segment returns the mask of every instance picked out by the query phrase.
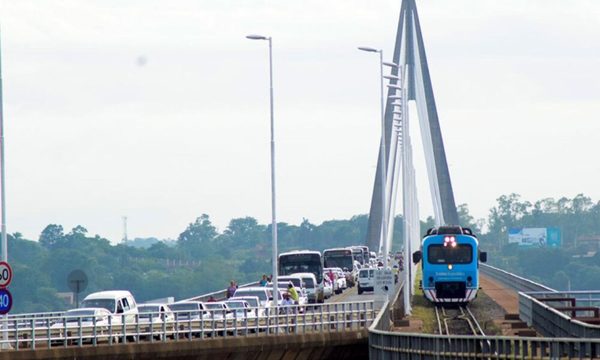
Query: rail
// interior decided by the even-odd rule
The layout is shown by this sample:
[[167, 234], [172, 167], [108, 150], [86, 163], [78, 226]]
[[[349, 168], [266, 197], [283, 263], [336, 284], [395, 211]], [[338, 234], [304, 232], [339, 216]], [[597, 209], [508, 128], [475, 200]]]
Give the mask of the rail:
[[[570, 316], [555, 308], [552, 304], [557, 304], [564, 303], [568, 298], [570, 303], [573, 298], [578, 304], [582, 303], [586, 306], [592, 308], [597, 308], [600, 301], [600, 291], [570, 291], [560, 292], [555, 291], [551, 292], [519, 292], [519, 298], [520, 316], [528, 325], [533, 327], [545, 336], [583, 338], [600, 338], [600, 326], [586, 323]], [[549, 299], [554, 301], [544, 301]]]
[[[206, 294], [201, 295], [182, 300], [177, 300], [180, 301], [199, 301], [203, 302], [208, 301], [211, 297], [218, 301], [226, 299], [227, 291], [227, 289], [224, 289]], [[259, 282], [250, 282], [252, 283], [247, 283], [239, 286], [239, 288], [249, 287], [254, 286], [259, 286]]]
[[[1, 349], [9, 348], [13, 350], [62, 347], [106, 344], [111, 345], [130, 342], [145, 342], [191, 341], [195, 338], [200, 339], [222, 337], [245, 337], [275, 334], [304, 334], [312, 332], [342, 332], [366, 330], [371, 324], [375, 316], [375, 309], [373, 301], [355, 302], [283, 306], [273, 308], [258, 317], [260, 308], [250, 308], [240, 314], [238, 311], [208, 310], [201, 312], [179, 311], [171, 318], [166, 318], [164, 314], [155, 313], [142, 318], [139, 314], [130, 319], [125, 315], [98, 318], [94, 316], [84, 317], [67, 317], [63, 316], [47, 317], [42, 320], [34, 317], [7, 320], [6, 340], [0, 340]], [[2, 333], [0, 339], [5, 339]]]
[[523, 291], [527, 292], [532, 291], [542, 291], [551, 292], [556, 290], [546, 286], [498, 268], [484, 264], [480, 264], [480, 272], [485, 275], [499, 282], [505, 286], [516, 291]]
[[600, 354], [600, 339], [546, 338], [512, 337], [458, 336], [446, 336], [410, 333], [402, 333], [378, 330], [371, 327], [369, 333], [370, 359], [421, 359], [425, 360], [434, 359], [482, 359], [486, 358], [501, 359], [514, 359], [518, 358], [537, 359], [568, 359], [597, 358]]

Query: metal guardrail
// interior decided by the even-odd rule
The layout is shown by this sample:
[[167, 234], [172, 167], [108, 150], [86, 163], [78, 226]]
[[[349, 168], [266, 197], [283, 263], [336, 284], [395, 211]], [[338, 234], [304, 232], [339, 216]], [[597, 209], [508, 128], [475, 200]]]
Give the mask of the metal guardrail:
[[[600, 334], [585, 333], [581, 338], [554, 337], [550, 338], [515, 337], [497, 336], [493, 337], [475, 336], [448, 336], [440, 335], [394, 332], [390, 331], [390, 311], [384, 306], [369, 329], [369, 351], [370, 359], [485, 359], [490, 358], [499, 359], [569, 359], [596, 358], [600, 357]], [[556, 290], [550, 288], [494, 267], [482, 265], [482, 272], [510, 288], [519, 291], [542, 291], [556, 296]], [[534, 319], [543, 319], [552, 310], [546, 309], [539, 311], [534, 299], [529, 296], [532, 300], [529, 305], [530, 316]], [[548, 321], [544, 325], [564, 329], [570, 329], [565, 323]], [[553, 310], [564, 320], [569, 317], [555, 310]], [[565, 336], [573, 336], [572, 330], [568, 330]], [[593, 296], [591, 301], [598, 300]], [[537, 302], [548, 308], [545, 304]]]
[[0, 330], [0, 348], [17, 350], [77, 346], [82, 346], [86, 343], [96, 346], [102, 343], [112, 345], [129, 342], [161, 342], [199, 339], [218, 337], [244, 337], [257, 336], [261, 333], [270, 334], [303, 334], [311, 332], [343, 332], [367, 329], [371, 324], [375, 316], [374, 301], [356, 302], [282, 306], [270, 309], [264, 316], [256, 316], [259, 309], [250, 309], [241, 316], [235, 311], [227, 313], [222, 310], [206, 310], [197, 314], [185, 311], [181, 312], [171, 320], [164, 321], [158, 312], [144, 321], [137, 314], [132, 322], [127, 322], [125, 316], [108, 317], [108, 322], [91, 317], [91, 321], [78, 317], [47, 317], [41, 320], [35, 317], [8, 320], [7, 340], [3, 340], [5, 331]]
[[585, 306], [598, 307], [600, 291], [572, 291], [560, 292], [555, 291], [551, 292], [519, 292], [520, 315], [528, 325], [533, 327], [545, 336], [560, 337], [587, 338], [600, 338], [600, 326], [589, 324], [573, 318], [555, 308], [551, 305], [560, 301], [550, 302], [538, 300], [544, 298], [567, 298], [576, 299], [578, 305], [581, 301]]
[[369, 333], [370, 359], [499, 359], [587, 359], [597, 358], [600, 353], [600, 339], [539, 338], [519, 337], [452, 336], [392, 332], [377, 330], [370, 328]]
[[480, 264], [480, 272], [485, 275], [499, 282], [505, 286], [516, 291], [544, 291], [551, 292], [556, 290], [546, 286], [498, 268], [484, 264]]
[[[208, 301], [211, 297], [217, 300], [218, 301], [225, 299], [227, 294], [227, 289], [223, 289], [214, 292], [197, 296], [182, 300], [177, 300], [180, 301], [199, 301], [204, 302]], [[254, 286], [259, 286], [259, 282], [250, 282], [252, 283], [247, 283], [239, 286], [239, 288], [249, 287]]]

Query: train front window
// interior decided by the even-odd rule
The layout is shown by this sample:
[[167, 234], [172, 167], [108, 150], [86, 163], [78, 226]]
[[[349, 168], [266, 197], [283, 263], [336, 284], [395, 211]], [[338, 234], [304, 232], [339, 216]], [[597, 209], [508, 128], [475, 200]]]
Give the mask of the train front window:
[[454, 247], [435, 244], [428, 247], [427, 257], [430, 264], [468, 264], [472, 262], [473, 256], [472, 246], [468, 244], [458, 244]]

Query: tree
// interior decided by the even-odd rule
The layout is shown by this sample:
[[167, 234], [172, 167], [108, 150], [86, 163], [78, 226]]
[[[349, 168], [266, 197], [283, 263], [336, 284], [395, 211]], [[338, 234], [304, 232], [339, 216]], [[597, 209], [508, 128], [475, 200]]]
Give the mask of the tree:
[[88, 230], [84, 227], [80, 225], [78, 225], [72, 229], [69, 235], [74, 236], [81, 236], [85, 237], [85, 236], [88, 232]]
[[459, 224], [463, 227], [467, 227], [471, 229], [474, 233], [478, 234], [482, 231], [477, 221], [474, 217], [470, 215], [469, 210], [467, 204], [460, 204], [457, 208], [458, 215], [459, 219]]
[[60, 225], [54, 224], [50, 224], [41, 232], [39, 239], [40, 244], [47, 248], [50, 248], [59, 242], [64, 239], [63, 227]]
[[508, 227], [516, 225], [518, 220], [529, 214], [529, 210], [532, 206], [529, 201], [520, 202], [520, 195], [513, 193], [509, 195], [503, 195], [497, 199], [497, 206], [490, 210], [489, 222], [490, 232], [501, 233], [506, 233]]
[[196, 244], [200, 244], [214, 239], [217, 235], [216, 227], [211, 224], [208, 214], [203, 214], [196, 219], [194, 223], [190, 223], [186, 230], [179, 235], [178, 240], [178, 244], [181, 246]]

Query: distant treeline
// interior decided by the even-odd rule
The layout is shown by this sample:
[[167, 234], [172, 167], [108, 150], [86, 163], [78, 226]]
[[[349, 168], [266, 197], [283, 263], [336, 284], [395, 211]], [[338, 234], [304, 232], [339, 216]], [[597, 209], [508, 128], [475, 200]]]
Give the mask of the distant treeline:
[[[183, 231], [176, 241], [142, 241], [145, 247], [133, 247], [122, 244], [113, 245], [99, 235], [89, 236], [84, 226], [77, 226], [66, 233], [61, 225], [49, 224], [40, 235], [38, 241], [25, 240], [18, 232], [9, 236], [9, 258], [15, 274], [10, 288], [14, 298], [13, 313], [61, 310], [67, 307], [57, 296], [57, 292], [68, 292], [67, 277], [72, 270], [82, 269], [89, 277], [89, 285], [82, 295], [96, 291], [110, 289], [129, 289], [141, 301], [174, 296], [179, 299], [223, 288], [233, 279], [241, 283], [255, 281], [264, 273], [271, 274], [271, 226], [260, 224], [252, 217], [232, 219], [226, 229], [219, 233], [207, 214], [202, 214]], [[518, 194], [510, 194], [498, 198], [487, 219], [473, 219], [464, 203], [458, 207], [461, 225], [470, 227], [479, 235], [483, 249], [489, 251], [490, 263], [559, 288], [600, 289], [600, 256], [574, 257], [590, 251], [574, 245], [578, 239], [600, 235], [600, 203], [594, 203], [587, 197], [579, 195], [572, 199], [545, 199], [532, 203], [521, 200]], [[315, 226], [306, 219], [299, 225], [278, 223], [279, 248], [281, 252], [293, 249], [323, 249], [365, 243], [368, 215], [358, 215], [346, 220], [331, 220]], [[564, 246], [559, 249], [520, 249], [507, 243], [507, 229], [511, 227], [559, 227], [562, 232]], [[402, 219], [399, 215], [395, 220], [393, 249], [399, 249], [402, 230]], [[433, 224], [433, 219], [422, 222], [422, 232]]]

